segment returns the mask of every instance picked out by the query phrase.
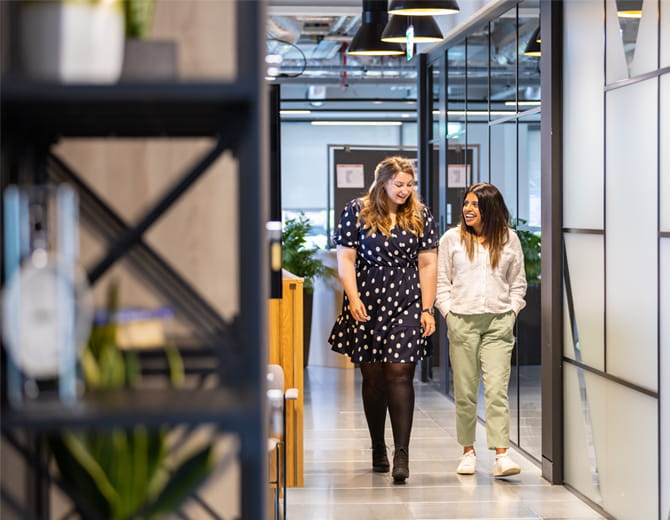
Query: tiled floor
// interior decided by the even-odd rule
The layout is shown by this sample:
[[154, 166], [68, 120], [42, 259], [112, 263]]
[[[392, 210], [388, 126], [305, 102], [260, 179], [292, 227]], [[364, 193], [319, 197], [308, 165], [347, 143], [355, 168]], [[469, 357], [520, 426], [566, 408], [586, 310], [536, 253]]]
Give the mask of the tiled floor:
[[[504, 479], [492, 479], [493, 455], [485, 448], [483, 427], [478, 426], [478, 468], [476, 476], [462, 476], [454, 473], [461, 450], [455, 439], [454, 404], [428, 384], [416, 383], [416, 408], [410, 454], [410, 477], [404, 485], [394, 485], [389, 474], [376, 474], [371, 471], [369, 441], [359, 393], [360, 379], [358, 370], [309, 366], [305, 373], [305, 487], [288, 490], [288, 520], [342, 519], [348, 520], [465, 519], [495, 519], [518, 520], [534, 519], [571, 520], [590, 520], [603, 518], [562, 486], [552, 486], [542, 479], [537, 466], [512, 450], [512, 454], [522, 467], [521, 475]], [[387, 444], [392, 445], [390, 426], [387, 420]]]

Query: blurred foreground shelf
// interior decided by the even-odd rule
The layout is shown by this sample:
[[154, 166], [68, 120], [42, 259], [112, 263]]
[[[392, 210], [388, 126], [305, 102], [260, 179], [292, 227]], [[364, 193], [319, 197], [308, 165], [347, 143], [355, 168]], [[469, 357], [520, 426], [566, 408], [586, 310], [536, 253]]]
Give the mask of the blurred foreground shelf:
[[84, 85], [12, 80], [2, 81], [0, 92], [3, 130], [23, 134], [36, 132], [49, 139], [61, 137], [146, 137], [157, 136], [190, 137], [217, 136], [229, 128], [232, 121], [241, 126], [249, 120], [255, 88], [243, 82], [229, 83], [206, 82], [142, 83], [121, 83], [106, 85]]
[[228, 431], [242, 431], [258, 412], [254, 408], [254, 393], [251, 389], [218, 387], [210, 390], [185, 390], [173, 389], [129, 390], [89, 395], [70, 406], [56, 400], [28, 402], [19, 408], [14, 409], [7, 407], [2, 416], [2, 429], [25, 428], [35, 431], [53, 431], [65, 428], [103, 428], [141, 424], [149, 426], [210, 423]]

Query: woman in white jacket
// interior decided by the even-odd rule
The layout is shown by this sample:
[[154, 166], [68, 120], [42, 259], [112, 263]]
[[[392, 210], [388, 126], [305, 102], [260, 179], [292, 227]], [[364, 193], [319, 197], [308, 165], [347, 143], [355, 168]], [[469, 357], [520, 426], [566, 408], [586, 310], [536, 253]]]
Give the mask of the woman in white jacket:
[[474, 474], [476, 467], [475, 439], [478, 389], [481, 376], [484, 388], [487, 440], [488, 448], [497, 451], [492, 475], [499, 477], [518, 474], [521, 468], [506, 454], [509, 447], [509, 409], [508, 392], [516, 317], [525, 304], [526, 283], [523, 254], [518, 236], [508, 225], [509, 213], [500, 191], [492, 184], [478, 183], [468, 188], [464, 196], [460, 225], [447, 231], [442, 237], [439, 244], [436, 306], [447, 321], [450, 359], [453, 372], [456, 413], [457, 440], [463, 447], [463, 456], [457, 468], [458, 474]]

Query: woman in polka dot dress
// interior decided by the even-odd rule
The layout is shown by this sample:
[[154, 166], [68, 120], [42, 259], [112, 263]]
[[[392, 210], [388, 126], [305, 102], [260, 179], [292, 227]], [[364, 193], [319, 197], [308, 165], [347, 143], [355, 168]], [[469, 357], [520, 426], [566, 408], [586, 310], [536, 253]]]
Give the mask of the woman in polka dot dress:
[[349, 202], [344, 209], [334, 239], [337, 246], [338, 272], [345, 292], [342, 312], [333, 327], [329, 340], [333, 351], [349, 356], [353, 362], [359, 364], [362, 375], [362, 398], [372, 444], [373, 471], [386, 472], [390, 469], [384, 436], [386, 412], [388, 408], [392, 426], [394, 441], [393, 477], [395, 482], [404, 482], [409, 475], [408, 450], [414, 407], [414, 393], [413, 380], [416, 362], [431, 354], [427, 339], [435, 330], [433, 307], [436, 289], [436, 272], [438, 239], [436, 225], [428, 209], [418, 200], [414, 167], [403, 157], [389, 157], [376, 166], [375, 179], [366, 196]]

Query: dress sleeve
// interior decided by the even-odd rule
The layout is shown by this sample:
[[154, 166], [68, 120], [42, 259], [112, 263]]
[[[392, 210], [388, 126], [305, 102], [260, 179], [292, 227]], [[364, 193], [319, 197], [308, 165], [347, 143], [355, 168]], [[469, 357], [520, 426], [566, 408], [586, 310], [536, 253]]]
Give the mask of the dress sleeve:
[[430, 211], [426, 206], [423, 210], [424, 226], [423, 234], [420, 237], [419, 251], [438, 248], [437, 226], [435, 220]]
[[333, 242], [338, 245], [350, 248], [358, 248], [359, 244], [359, 229], [358, 216], [360, 211], [360, 207], [356, 199], [347, 203], [343, 210], [333, 238]]

